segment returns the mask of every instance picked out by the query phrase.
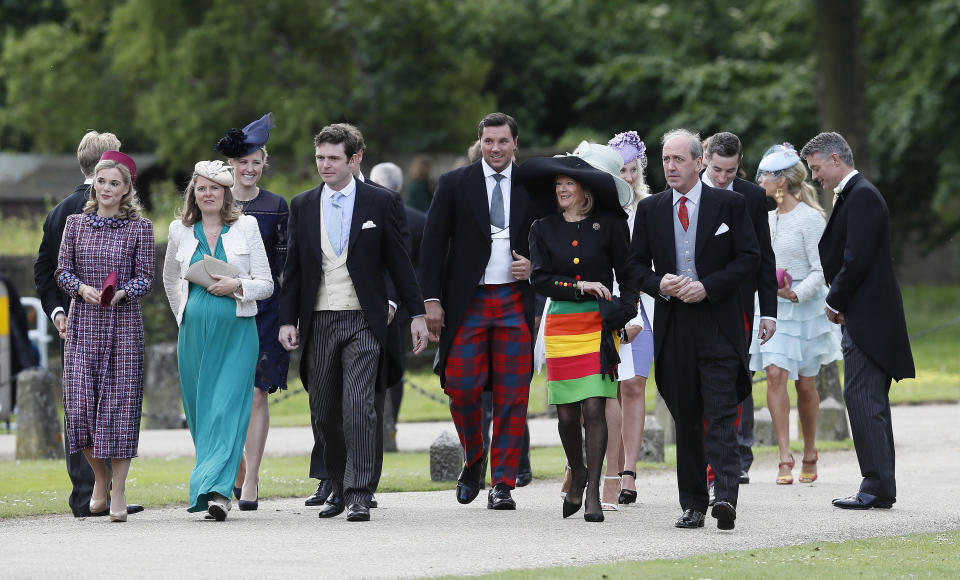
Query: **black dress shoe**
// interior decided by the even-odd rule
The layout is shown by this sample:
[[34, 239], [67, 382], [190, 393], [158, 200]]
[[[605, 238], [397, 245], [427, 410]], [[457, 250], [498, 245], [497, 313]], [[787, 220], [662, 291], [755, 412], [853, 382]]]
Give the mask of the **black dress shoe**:
[[843, 509], [849, 509], [864, 510], [872, 508], [885, 509], [891, 509], [897, 498], [876, 496], [863, 492], [858, 493], [844, 498], [837, 498], [832, 500], [833, 506]]
[[362, 521], [370, 521], [370, 508], [366, 505], [362, 503], [355, 503], [349, 505], [347, 516], [347, 521], [355, 522]]
[[476, 498], [480, 491], [481, 479], [481, 471], [486, 463], [487, 455], [486, 450], [479, 460], [470, 466], [465, 465], [458, 480], [456, 492], [457, 501], [462, 504], [469, 504]]
[[319, 518], [331, 518], [337, 516], [343, 512], [345, 508], [345, 502], [341, 496], [331, 495], [328, 499], [319, 513]]
[[325, 479], [320, 481], [315, 492], [305, 500], [305, 506], [323, 506], [326, 502], [332, 490], [332, 483], [328, 480]]
[[528, 469], [523, 470], [519, 470], [516, 477], [516, 487], [523, 487], [531, 483], [532, 479], [532, 472]]
[[750, 482], [750, 478], [748, 472], [749, 471], [743, 470], [745, 471], [741, 471], [741, 473], [739, 477], [739, 483], [742, 484], [749, 484]]
[[[91, 512], [88, 508], [86, 516], [93, 517], [101, 517], [109, 515], [110, 512], [109, 507], [110, 504], [108, 500], [107, 509], [99, 512]], [[127, 504], [127, 511], [128, 515], [144, 511], [144, 506], [137, 504]]]
[[368, 501], [367, 504], [369, 508], [377, 508], [378, 506], [378, 502], [375, 496], [371, 495], [371, 497]]
[[736, 513], [735, 507], [729, 502], [724, 500], [717, 500], [713, 506], [711, 514], [717, 521], [717, 527], [721, 530], [729, 530], [734, 529], [735, 525]]
[[681, 516], [675, 523], [675, 527], [680, 528], [699, 528], [704, 526], [705, 515], [697, 510], [691, 509], [686, 509]]
[[503, 483], [498, 483], [488, 492], [488, 509], [501, 510], [516, 510], [516, 504], [511, 495], [510, 487]]

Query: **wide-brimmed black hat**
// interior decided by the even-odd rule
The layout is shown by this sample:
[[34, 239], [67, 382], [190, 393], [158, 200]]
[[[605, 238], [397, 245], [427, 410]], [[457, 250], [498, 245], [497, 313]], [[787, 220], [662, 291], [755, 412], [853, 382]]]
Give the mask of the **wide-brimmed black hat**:
[[612, 175], [596, 168], [583, 159], [575, 155], [564, 156], [532, 158], [522, 163], [514, 172], [513, 180], [525, 187], [533, 202], [543, 215], [557, 212], [558, 208], [555, 185], [557, 175], [566, 175], [576, 180], [594, 196], [594, 211], [600, 210], [611, 212], [626, 219], [627, 215], [620, 204], [617, 187]]

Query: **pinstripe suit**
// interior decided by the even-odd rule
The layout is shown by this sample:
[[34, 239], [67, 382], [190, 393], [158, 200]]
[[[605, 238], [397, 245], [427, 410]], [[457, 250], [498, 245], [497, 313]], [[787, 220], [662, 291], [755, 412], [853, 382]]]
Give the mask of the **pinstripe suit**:
[[844, 397], [848, 411], [855, 447], [863, 478], [859, 491], [883, 498], [896, 498], [894, 445], [888, 393], [892, 380], [916, 376], [907, 332], [900, 291], [895, 276], [890, 247], [889, 210], [879, 191], [861, 174], [852, 176], [839, 195], [819, 245], [819, 250], [825, 278], [830, 287], [826, 302], [833, 309], [845, 315], [842, 344], [844, 359]]

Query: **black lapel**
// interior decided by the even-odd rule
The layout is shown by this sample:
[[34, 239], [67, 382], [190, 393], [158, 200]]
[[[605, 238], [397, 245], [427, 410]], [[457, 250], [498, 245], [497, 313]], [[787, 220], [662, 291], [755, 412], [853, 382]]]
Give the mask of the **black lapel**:
[[[369, 213], [369, 206], [371, 202], [372, 193], [367, 188], [374, 188], [356, 179], [356, 186], [355, 197], [348, 246], [348, 251], [352, 251], [360, 233]], [[385, 224], [376, 224], [376, 227], [385, 227]]]
[[321, 264], [323, 257], [321, 225], [323, 219], [322, 208], [322, 192], [323, 186], [321, 185], [305, 195], [300, 209], [301, 213], [298, 226], [310, 241], [310, 245], [315, 254], [317, 261]]
[[[529, 200], [529, 196], [527, 190], [511, 179], [510, 221], [511, 248], [516, 248], [527, 245], [524, 240], [518, 241], [516, 236], [521, 235], [523, 223], [528, 210]], [[513, 162], [511, 176], [514, 175], [517, 169], [517, 165]]]
[[700, 206], [698, 209], [697, 228], [695, 247], [695, 257], [700, 256], [703, 248], [708, 240], [711, 239], [719, 227], [721, 203], [719, 191], [704, 184], [703, 183], [701, 191]]
[[489, 204], [486, 192], [485, 178], [481, 161], [477, 161], [465, 171], [463, 178], [464, 182], [463, 189], [470, 212], [485, 236], [486, 242], [491, 243], [491, 234]]
[[[674, 233], [673, 214], [673, 189], [668, 189], [660, 194], [655, 219], [655, 225], [659, 229], [658, 234], [660, 234], [652, 239], [661, 239], [665, 240], [664, 249], [669, 267], [660, 270], [664, 272], [676, 273], [676, 241]], [[650, 251], [653, 256], [656, 263], [656, 251]]]

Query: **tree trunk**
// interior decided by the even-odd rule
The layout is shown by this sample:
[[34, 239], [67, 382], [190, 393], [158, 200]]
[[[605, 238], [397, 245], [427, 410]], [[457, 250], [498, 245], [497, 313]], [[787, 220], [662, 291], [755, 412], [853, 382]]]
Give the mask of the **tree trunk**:
[[854, 153], [857, 168], [869, 178], [871, 173], [871, 156], [868, 138], [868, 114], [865, 93], [865, 75], [861, 41], [861, 0], [816, 0], [816, 11], [818, 73], [815, 84], [821, 130], [841, 133], [850, 145]]

